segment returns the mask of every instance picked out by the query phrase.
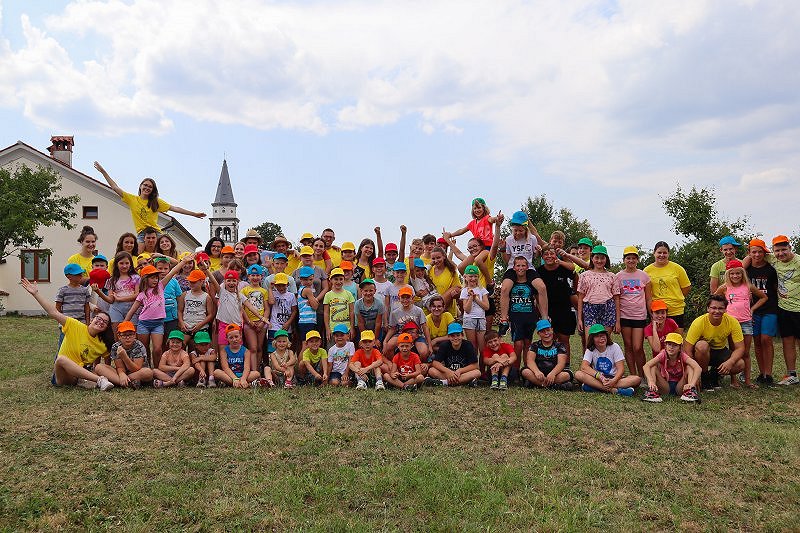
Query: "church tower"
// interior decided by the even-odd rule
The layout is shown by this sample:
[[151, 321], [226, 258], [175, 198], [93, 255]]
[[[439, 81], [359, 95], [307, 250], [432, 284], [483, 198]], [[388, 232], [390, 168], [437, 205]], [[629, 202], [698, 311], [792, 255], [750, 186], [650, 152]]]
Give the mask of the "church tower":
[[239, 241], [238, 233], [239, 221], [236, 212], [237, 205], [235, 202], [228, 172], [227, 161], [224, 159], [214, 202], [212, 204], [212, 215], [209, 220], [210, 224], [210, 237], [218, 237], [222, 239], [226, 245], [233, 245]]

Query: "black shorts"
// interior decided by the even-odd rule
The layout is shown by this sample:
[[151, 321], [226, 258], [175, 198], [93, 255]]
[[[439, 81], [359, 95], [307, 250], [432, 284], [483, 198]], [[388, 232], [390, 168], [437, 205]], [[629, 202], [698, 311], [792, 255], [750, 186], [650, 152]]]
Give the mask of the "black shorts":
[[171, 332], [179, 329], [179, 322], [176, 318], [175, 320], [164, 321], [163, 325], [164, 329], [164, 339], [168, 339], [169, 335]]
[[777, 316], [779, 331], [781, 337], [795, 337], [800, 338], [800, 313], [789, 311], [779, 308], [778, 311]]
[[716, 368], [722, 363], [730, 358], [731, 354], [729, 347], [727, 347], [720, 349], [710, 349], [710, 355], [709, 366], [712, 368]]
[[535, 311], [531, 313], [510, 313], [509, 320], [512, 340], [513, 342], [526, 340], [531, 341], [533, 336], [538, 319], [538, 315]]
[[554, 330], [557, 334], [566, 335], [571, 335], [575, 334], [577, 323], [577, 318], [571, 309], [566, 311], [560, 311], [551, 314], [550, 319]]
[[620, 321], [621, 327], [636, 328], [644, 328], [648, 321], [644, 319], [640, 320], [621, 318]]
[[682, 314], [680, 315], [668, 316], [668, 318], [671, 318], [676, 323], [679, 328], [684, 328], [684, 322], [685, 316], [686, 315]]

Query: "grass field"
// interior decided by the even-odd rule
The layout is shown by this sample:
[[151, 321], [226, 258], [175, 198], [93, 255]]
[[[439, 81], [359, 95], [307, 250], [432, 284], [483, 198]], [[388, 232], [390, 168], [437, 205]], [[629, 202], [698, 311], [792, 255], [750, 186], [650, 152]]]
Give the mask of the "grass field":
[[483, 389], [432, 389], [411, 393], [300, 388], [293, 391], [177, 390], [99, 391], [51, 387], [48, 382], [55, 345], [55, 321], [43, 319], [0, 318], [0, 480], [0, 529], [223, 530], [260, 529], [347, 530], [635, 530], [796, 530], [800, 528], [800, 387], [707, 393], [699, 406], [675, 401], [653, 404], [607, 395], [511, 389], [505, 394]]

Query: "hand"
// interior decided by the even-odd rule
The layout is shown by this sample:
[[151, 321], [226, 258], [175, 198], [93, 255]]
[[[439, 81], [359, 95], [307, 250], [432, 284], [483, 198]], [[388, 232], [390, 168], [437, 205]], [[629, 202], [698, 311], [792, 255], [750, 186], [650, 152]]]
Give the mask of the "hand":
[[264, 326], [268, 327], [270, 326], [270, 322], [269, 321], [266, 317], [262, 317], [260, 321]]
[[543, 381], [545, 380], [545, 375], [539, 370], [535, 371], [534, 370], [534, 374], [538, 381]]
[[105, 176], [107, 175], [107, 172], [106, 171], [98, 161], [95, 161], [94, 164], [94, 168], [99, 171], [99, 172]]
[[381, 230], [379, 226], [376, 226], [374, 229], [375, 234], [377, 235], [381, 235]]
[[501, 212], [503, 211], [499, 211], [497, 215], [495, 217], [495, 221], [497, 225], [502, 224], [502, 223], [504, 220], [504, 214]]
[[685, 385], [684, 383], [683, 390], [684, 392], [688, 391], [692, 388], [692, 384], [688, 383], [686, 383]]
[[621, 324], [619, 320], [617, 320], [612, 330], [612, 332], [616, 334], [620, 334], [621, 332]]
[[535, 254], [541, 254], [542, 250], [542, 248], [540, 245], [536, 244], [534, 247], [534, 250]]
[[648, 389], [652, 392], [657, 392], [658, 388], [656, 384], [649, 384]]
[[27, 292], [34, 296], [38, 293], [38, 287], [36, 281], [32, 282], [26, 279], [27, 278], [22, 278], [20, 283]]
[[468, 293], [467, 293], [470, 298], [474, 298], [475, 296], [474, 290], [472, 289], [468, 289]]
[[566, 256], [567, 255], [565, 250], [562, 248], [558, 248], [556, 251], [557, 257], [561, 258]]
[[396, 379], [398, 378], [400, 374], [399, 371], [395, 371], [391, 373], [391, 377], [394, 379]]
[[123, 376], [119, 376], [120, 384], [120, 386], [124, 388], [128, 386], [130, 382], [130, 380], [126, 374], [121, 375]]
[[207, 216], [206, 213], [202, 212], [197, 212], [196, 214], [195, 212], [193, 216], [197, 218], [204, 218]]
[[456, 383], [460, 382], [459, 381], [459, 376], [460, 378], [458, 371], [449, 371], [448, 376], [448, 381], [453, 381]]
[[326, 373], [325, 372], [322, 376], [322, 381], [325, 385], [328, 382], [329, 378], [328, 374]]
[[578, 321], [577, 325], [578, 329], [581, 333], [585, 330], [583, 322], [581, 318], [579, 318]]
[[447, 231], [443, 232], [443, 238], [447, 240], [451, 239], [452, 235], [450, 232], [445, 232]]
[[733, 365], [732, 364], [730, 358], [722, 363], [718, 366], [718, 372], [721, 374], [726, 375], [730, 374]]
[[127, 353], [125, 349], [121, 346], [118, 347], [117, 353], [118, 357], [127, 357], [128, 354]]
[[503, 366], [499, 363], [494, 363], [490, 368], [491, 373], [498, 373], [502, 367]]
[[407, 227], [405, 225], [401, 225], [400, 228], [401, 233], [404, 234], [407, 232]]
[[90, 283], [90, 288], [95, 292], [99, 292], [99, 288], [98, 284], [94, 283], [92, 283], [91, 285]]

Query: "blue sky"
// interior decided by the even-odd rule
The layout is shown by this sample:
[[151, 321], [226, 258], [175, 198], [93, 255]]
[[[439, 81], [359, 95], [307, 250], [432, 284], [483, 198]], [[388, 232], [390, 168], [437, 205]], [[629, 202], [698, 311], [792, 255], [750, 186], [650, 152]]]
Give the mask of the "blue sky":
[[[676, 185], [716, 187], [719, 211], [730, 218], [746, 216], [754, 229], [767, 235], [796, 232], [796, 223], [777, 199], [799, 197], [800, 42], [795, 36], [800, 17], [793, 3], [776, 1], [565, 2], [269, 2], [242, 0], [237, 2], [132, 0], [124, 2], [3, 1], [0, 23], [0, 69], [7, 77], [0, 89], [0, 145], [22, 140], [43, 150], [53, 134], [75, 135], [74, 167], [93, 175], [92, 162], [99, 159], [124, 188], [133, 190], [144, 175], [156, 177], [163, 197], [182, 207], [209, 212], [223, 157], [227, 158], [243, 227], [274, 220], [294, 242], [300, 233], [334, 226], [338, 242], [371, 236], [374, 225], [382, 226], [386, 240], [397, 240], [399, 224], [407, 224], [411, 237], [458, 228], [468, 221], [470, 198], [483, 196], [494, 211], [514, 212], [526, 197], [545, 193], [555, 205], [589, 219], [614, 255], [629, 243], [676, 242], [660, 202]], [[201, 241], [208, 237], [208, 222], [181, 216], [181, 220]], [[101, 247], [117, 238], [101, 236]]]

